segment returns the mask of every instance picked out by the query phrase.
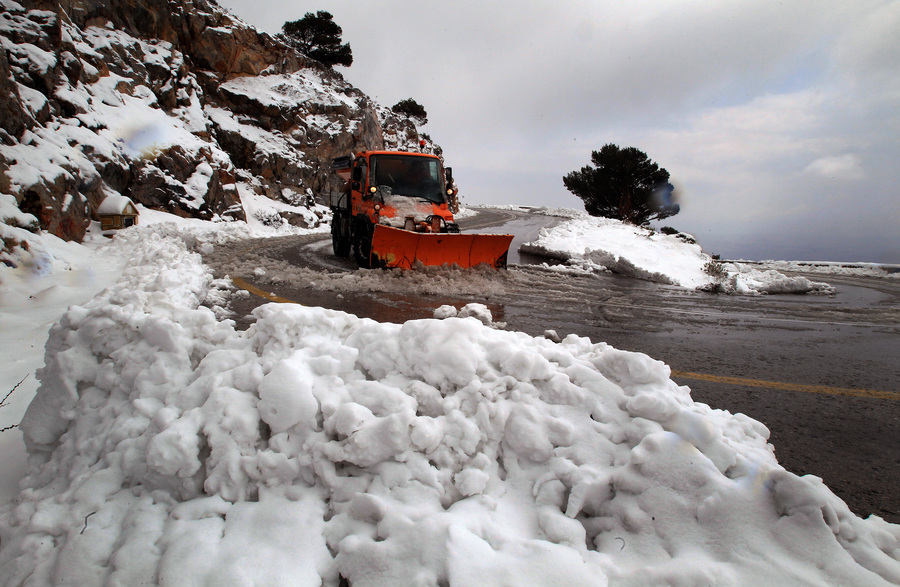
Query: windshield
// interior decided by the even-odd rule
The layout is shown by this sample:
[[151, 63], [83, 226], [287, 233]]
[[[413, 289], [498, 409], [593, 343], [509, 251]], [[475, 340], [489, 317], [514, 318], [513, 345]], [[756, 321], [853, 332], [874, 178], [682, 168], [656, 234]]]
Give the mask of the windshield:
[[391, 194], [415, 197], [439, 204], [445, 202], [442, 185], [439, 160], [428, 157], [421, 157], [409, 155], [376, 155], [371, 158], [370, 185], [391, 187]]

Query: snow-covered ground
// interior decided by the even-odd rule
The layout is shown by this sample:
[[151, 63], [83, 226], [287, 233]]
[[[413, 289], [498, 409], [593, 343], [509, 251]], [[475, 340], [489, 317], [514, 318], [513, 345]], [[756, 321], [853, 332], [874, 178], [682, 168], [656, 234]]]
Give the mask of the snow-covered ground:
[[767, 260], [765, 261], [735, 261], [734, 263], [782, 271], [811, 273], [825, 275], [856, 276], [872, 277], [894, 279], [900, 279], [900, 265], [895, 265], [872, 263], [825, 262], [821, 261], [814, 262], [804, 261]]
[[[681, 233], [670, 235], [606, 218], [591, 217], [581, 213], [553, 227], [542, 229], [536, 240], [522, 245], [519, 251], [563, 261], [580, 270], [610, 271], [637, 278], [689, 288], [740, 294], [810, 293], [827, 294], [834, 293], [834, 288], [825, 283], [815, 282], [801, 276], [788, 276], [772, 268], [755, 266], [745, 263], [721, 262], [704, 253], [693, 237]], [[561, 215], [559, 211], [550, 210], [543, 213]]]
[[[900, 583], [900, 528], [875, 517], [860, 520], [814, 476], [799, 477], [778, 466], [764, 424], [693, 402], [688, 388], [672, 383], [666, 364], [572, 335], [559, 342], [493, 328], [486, 307], [436, 308], [436, 318], [389, 325], [322, 308], [269, 304], [255, 310], [256, 324], [242, 333], [216, 310], [225, 292], [196, 254], [221, 239], [258, 235], [265, 228], [239, 229], [237, 224], [150, 223], [145, 210], [140, 226], [121, 232], [110, 246], [49, 245], [53, 239], [40, 238], [52, 260], [22, 270], [2, 267], [3, 319], [14, 327], [73, 303], [50, 332], [40, 386], [20, 426], [32, 452], [20, 494], [0, 511], [0, 584], [338, 585], [340, 575], [355, 585], [883, 585]], [[2, 344], [24, 371], [37, 364], [4, 323]], [[98, 270], [105, 262], [109, 270], [82, 288], [66, 285], [67, 267]]]
[[92, 231], [83, 245], [65, 242], [51, 235], [35, 238], [30, 232], [0, 223], [0, 232], [4, 238], [14, 238], [27, 243], [28, 251], [20, 250], [15, 268], [0, 263], [0, 353], [4, 365], [0, 372], [0, 400], [9, 393], [0, 406], [0, 429], [8, 429], [0, 433], [0, 503], [7, 501], [17, 493], [17, 482], [24, 475], [25, 453], [20, 431], [9, 428], [17, 424], [38, 387], [34, 372], [43, 365], [43, 351], [49, 330], [69, 305], [85, 303], [116, 280], [124, 262], [116, 248], [105, 246], [109, 241]]
[[565, 218], [578, 218], [586, 216], [585, 212], [570, 208], [559, 207], [535, 206], [505, 205], [477, 204], [476, 208], [482, 208], [498, 210], [507, 210]]

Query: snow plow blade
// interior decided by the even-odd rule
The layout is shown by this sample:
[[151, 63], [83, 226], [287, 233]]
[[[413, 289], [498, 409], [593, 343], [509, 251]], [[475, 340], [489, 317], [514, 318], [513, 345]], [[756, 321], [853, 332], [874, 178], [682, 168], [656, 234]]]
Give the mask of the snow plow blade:
[[372, 266], [410, 268], [418, 261], [425, 265], [438, 266], [445, 264], [456, 264], [464, 268], [486, 263], [496, 268], [506, 268], [508, 250], [514, 235], [443, 233], [419, 233], [376, 224], [372, 239], [371, 254]]

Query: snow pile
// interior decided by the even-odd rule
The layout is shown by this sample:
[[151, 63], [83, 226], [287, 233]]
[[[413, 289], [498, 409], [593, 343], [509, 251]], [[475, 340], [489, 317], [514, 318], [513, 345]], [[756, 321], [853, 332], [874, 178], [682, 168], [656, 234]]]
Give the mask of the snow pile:
[[542, 215], [566, 218], [579, 218], [588, 216], [586, 212], [570, 208], [560, 207], [553, 207], [541, 206], [539, 207], [530, 207], [529, 212]]
[[[114, 240], [103, 238], [99, 222], [92, 223], [82, 244], [67, 242], [45, 232], [32, 232], [19, 226], [35, 227], [37, 219], [19, 211], [12, 196], [0, 194], [0, 235], [6, 247], [0, 253], [0, 337], [0, 353], [5, 363], [0, 375], [0, 389], [7, 393], [16, 388], [0, 406], [0, 454], [4, 457], [0, 478], [0, 503], [4, 503], [18, 494], [17, 483], [24, 474], [25, 448], [16, 426], [38, 387], [33, 373], [44, 364], [43, 351], [50, 327], [57, 322], [69, 306], [84, 303], [115, 282], [124, 264], [124, 258], [133, 257], [135, 247], [140, 248], [140, 233], [146, 226], [157, 225], [151, 229], [161, 235], [180, 235], [191, 250], [208, 254], [218, 245], [239, 240], [286, 235], [304, 235], [328, 230], [327, 226], [307, 230], [284, 223], [267, 227], [256, 221], [219, 223], [179, 217], [139, 206], [141, 227], [118, 231]], [[206, 295], [205, 302], [220, 318], [230, 316], [230, 283], [218, 279]], [[262, 196], [253, 195], [244, 200], [245, 208], [263, 210], [280, 204]], [[320, 207], [315, 206], [309, 213], [319, 212]]]
[[479, 212], [476, 208], [460, 205], [459, 209], [454, 215], [454, 220], [458, 221], [465, 218], [469, 218], [477, 216]]
[[[711, 291], [721, 291], [726, 293], [747, 294], [803, 294], [807, 293], [822, 294], [831, 294], [836, 293], [834, 287], [822, 282], [814, 282], [802, 276], [788, 276], [773, 269], [758, 269], [754, 266], [741, 263], [727, 262], [717, 264], [711, 261], [711, 265], [705, 266], [707, 272], [712, 274], [712, 283], [700, 288]], [[718, 271], [724, 272], [724, 277], [718, 278]]]
[[[256, 218], [273, 211], [286, 210], [289, 206], [269, 199], [264, 196], [249, 196], [243, 202], [246, 210], [256, 213], [248, 216], [247, 222], [211, 222], [193, 218], [184, 218], [139, 206], [141, 226], [153, 226], [153, 230], [162, 230], [172, 235], [181, 234], [192, 250], [207, 253], [213, 252], [213, 245], [255, 238], [269, 238], [294, 235], [304, 235], [329, 232], [330, 227], [323, 223], [314, 228], [304, 228], [292, 225], [286, 222], [263, 223]], [[325, 208], [316, 204], [311, 210], [305, 209], [310, 213], [320, 212]], [[123, 235], [127, 231], [118, 231], [118, 235]], [[304, 209], [294, 208], [297, 213]]]
[[[19, 432], [14, 427], [20, 420], [37, 387], [34, 373], [43, 363], [43, 351], [50, 327], [57, 322], [68, 306], [86, 302], [106, 287], [114, 283], [124, 262], [108, 239], [100, 236], [99, 222], [89, 231], [83, 245], [65, 241], [45, 233], [35, 233], [16, 227], [14, 220], [8, 220], [9, 224], [0, 221], [0, 234], [8, 248], [0, 254], [0, 354], [3, 364], [0, 374], [0, 458], [0, 504], [5, 503], [19, 493], [17, 485], [25, 470], [25, 448]], [[3, 202], [12, 196], [0, 195], [0, 217], [6, 218]], [[31, 215], [22, 215], [25, 221]]]
[[465, 305], [462, 309], [458, 310], [453, 305], [443, 305], [434, 310], [433, 317], [436, 319], [443, 319], [453, 317], [465, 318], [470, 317], [474, 317], [486, 326], [494, 326], [493, 317], [486, 305], [478, 303], [470, 303]]
[[704, 252], [689, 235], [667, 235], [611, 219], [582, 215], [550, 228], [542, 229], [536, 241], [523, 244], [519, 250], [525, 253], [561, 260], [584, 269], [604, 270], [651, 281], [691, 288], [742, 294], [781, 293], [833, 293], [834, 289], [826, 283], [813, 282], [803, 277], [788, 277], [774, 270], [761, 271], [749, 266], [718, 262]]
[[874, 263], [811, 262], [803, 261], [784, 261], [768, 260], [757, 262], [741, 262], [741, 264], [757, 265], [771, 270], [810, 273], [829, 275], [875, 277], [893, 279], [900, 279], [900, 266]]
[[213, 282], [208, 271], [177, 235], [147, 228], [122, 234], [131, 262], [118, 284], [85, 305], [72, 307], [50, 334], [40, 388], [21, 425], [32, 455], [18, 502], [0, 515], [0, 576], [8, 584], [338, 585], [342, 576], [353, 585], [855, 584], [874, 585], [900, 582], [900, 528], [876, 518], [859, 519], [815, 477], [796, 477], [776, 464], [763, 424], [692, 402], [688, 389], [672, 382], [665, 364], [572, 335], [559, 342], [486, 327], [490, 315], [473, 306], [474, 316], [409, 321], [403, 324], [380, 323], [321, 308], [268, 304], [255, 310], [256, 324], [243, 334], [201, 305]]
[[498, 210], [505, 210], [523, 212], [528, 212], [532, 209], [528, 206], [516, 205], [504, 205], [482, 204], [472, 204], [472, 206], [479, 208]]

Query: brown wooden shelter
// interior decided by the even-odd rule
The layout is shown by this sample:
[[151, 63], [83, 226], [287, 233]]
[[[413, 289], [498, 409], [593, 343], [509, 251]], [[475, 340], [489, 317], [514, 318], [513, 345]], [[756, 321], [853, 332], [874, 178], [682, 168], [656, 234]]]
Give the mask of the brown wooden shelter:
[[137, 224], [139, 214], [134, 204], [128, 197], [116, 194], [113, 194], [106, 197], [98, 208], [97, 212], [101, 225], [101, 230], [109, 230], [125, 228]]

